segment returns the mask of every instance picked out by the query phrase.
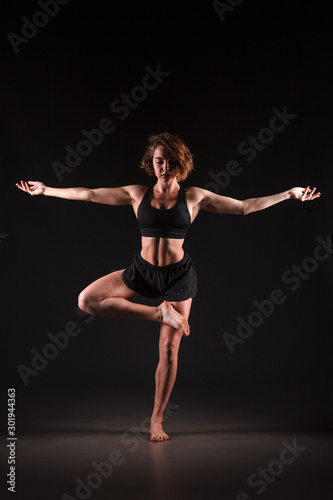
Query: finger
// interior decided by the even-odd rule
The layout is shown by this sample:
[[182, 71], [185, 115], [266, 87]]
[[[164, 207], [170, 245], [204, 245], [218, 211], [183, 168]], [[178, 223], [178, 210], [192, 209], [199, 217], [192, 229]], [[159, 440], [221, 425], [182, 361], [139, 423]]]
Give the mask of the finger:
[[307, 199], [308, 200], [310, 201], [321, 196], [321, 193], [319, 192], [315, 193], [316, 188], [315, 188], [311, 191], [312, 192], [308, 194]]
[[31, 189], [27, 182], [25, 182], [25, 186], [27, 190], [31, 195], [32, 193]]
[[307, 201], [312, 199], [314, 192], [316, 188], [315, 188], [311, 190], [311, 188], [308, 188], [308, 191], [310, 192], [306, 192], [304, 196], [304, 201]]
[[313, 188], [311, 192], [307, 195], [307, 199], [310, 200], [314, 199], [314, 196], [315, 198], [317, 193], [315, 193], [316, 188], [317, 187]]
[[303, 190], [303, 193], [301, 197], [301, 201], [304, 201], [306, 195], [309, 188], [309, 185], [307, 188]]

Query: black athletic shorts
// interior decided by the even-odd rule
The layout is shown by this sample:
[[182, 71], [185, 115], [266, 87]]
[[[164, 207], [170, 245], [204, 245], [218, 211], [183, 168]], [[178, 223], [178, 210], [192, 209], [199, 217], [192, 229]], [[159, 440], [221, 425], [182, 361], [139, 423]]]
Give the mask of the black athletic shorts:
[[191, 257], [184, 250], [184, 256], [180, 261], [164, 266], [156, 266], [143, 259], [139, 251], [135, 256], [130, 266], [125, 269], [122, 274], [122, 279], [127, 286], [141, 295], [148, 298], [155, 298], [163, 296], [163, 300], [170, 301], [184, 301], [191, 297], [193, 298], [197, 293], [197, 275]]

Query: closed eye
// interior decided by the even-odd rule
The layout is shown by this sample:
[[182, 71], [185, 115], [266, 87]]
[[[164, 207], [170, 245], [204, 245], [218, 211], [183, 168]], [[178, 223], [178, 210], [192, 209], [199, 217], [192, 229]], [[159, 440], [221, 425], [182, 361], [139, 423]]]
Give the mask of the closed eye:
[[[155, 157], [155, 160], [160, 160], [164, 161], [166, 159], [162, 157]], [[169, 161], [172, 162], [177, 162], [177, 159], [175, 158], [169, 158]]]

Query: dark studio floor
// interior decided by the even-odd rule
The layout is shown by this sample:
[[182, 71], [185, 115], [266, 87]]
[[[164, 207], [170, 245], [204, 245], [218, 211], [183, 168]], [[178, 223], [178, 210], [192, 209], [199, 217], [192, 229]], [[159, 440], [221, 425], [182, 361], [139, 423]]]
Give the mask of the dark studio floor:
[[59, 404], [48, 402], [36, 411], [36, 419], [28, 418], [21, 424], [16, 447], [17, 465], [16, 498], [24, 500], [90, 498], [94, 500], [129, 499], [195, 499], [244, 500], [261, 498], [272, 500], [328, 500], [332, 498], [332, 434], [319, 426], [294, 421], [284, 417], [275, 418], [249, 411], [223, 410], [202, 397], [188, 396], [178, 404], [170, 403], [164, 429], [170, 434], [170, 440], [162, 443], [149, 442], [147, 433], [150, 401], [132, 396], [104, 398], [96, 396], [75, 401], [68, 399]]

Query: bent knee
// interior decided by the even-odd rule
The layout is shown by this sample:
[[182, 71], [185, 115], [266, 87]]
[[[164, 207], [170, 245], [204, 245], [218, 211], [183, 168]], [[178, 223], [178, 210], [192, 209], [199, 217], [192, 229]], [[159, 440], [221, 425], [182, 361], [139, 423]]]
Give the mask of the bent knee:
[[93, 306], [95, 302], [94, 298], [88, 293], [84, 290], [79, 294], [78, 299], [78, 308], [84, 312], [91, 314], [95, 314], [95, 310]]

